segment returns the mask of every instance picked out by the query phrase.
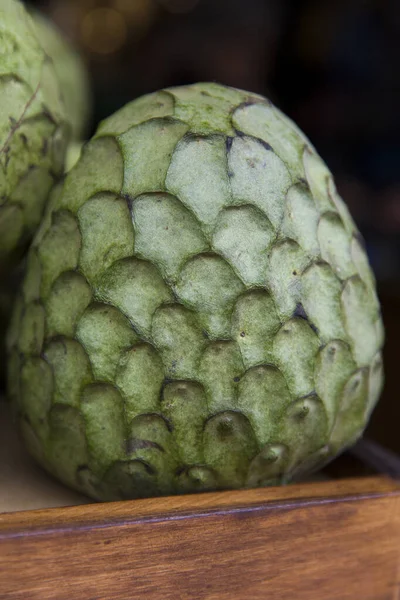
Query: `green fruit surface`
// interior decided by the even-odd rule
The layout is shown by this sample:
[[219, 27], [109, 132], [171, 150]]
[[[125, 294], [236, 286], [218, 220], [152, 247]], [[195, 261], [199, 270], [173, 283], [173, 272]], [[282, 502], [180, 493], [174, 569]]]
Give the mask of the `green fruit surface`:
[[34, 27], [22, 4], [16, 0], [0, 0], [0, 272], [9, 268], [12, 260], [31, 238], [41, 218], [45, 202], [56, 178], [63, 173], [65, 149], [69, 138], [69, 126], [66, 121], [65, 112], [52, 62], [39, 44]]
[[74, 139], [81, 139], [86, 132], [90, 115], [91, 101], [89, 82], [89, 75], [80, 56], [57, 27], [43, 15], [35, 11], [32, 16], [38, 38], [47, 55], [51, 57], [62, 95], [68, 120], [72, 128], [72, 135]]
[[135, 100], [102, 123], [62, 185], [55, 188], [45, 216], [30, 251], [26, 275], [9, 334], [10, 393], [29, 450], [46, 469], [68, 485], [98, 499], [114, 499], [285, 483], [324, 464], [360, 437], [381, 391], [383, 329], [374, 281], [358, 232], [336, 190], [329, 170], [297, 127], [265, 98], [215, 84], [205, 83], [164, 90]]

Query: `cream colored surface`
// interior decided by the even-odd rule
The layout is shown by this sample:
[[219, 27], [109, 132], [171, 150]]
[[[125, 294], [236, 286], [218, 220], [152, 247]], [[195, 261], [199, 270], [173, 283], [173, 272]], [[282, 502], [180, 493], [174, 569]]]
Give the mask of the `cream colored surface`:
[[6, 403], [0, 400], [0, 513], [83, 504], [90, 502], [88, 498], [71, 491], [49, 476], [33, 462], [23, 447], [12, 421], [9, 408]]

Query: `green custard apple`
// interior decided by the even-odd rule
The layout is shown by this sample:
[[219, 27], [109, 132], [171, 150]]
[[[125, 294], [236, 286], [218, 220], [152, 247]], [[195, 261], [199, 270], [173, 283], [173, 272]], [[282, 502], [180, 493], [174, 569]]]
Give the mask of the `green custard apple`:
[[13, 308], [13, 303], [22, 279], [23, 264], [22, 264], [8, 272], [4, 273], [0, 281], [0, 402], [6, 399], [4, 393], [6, 384], [7, 360], [5, 338]]
[[320, 467], [359, 439], [381, 392], [383, 329], [373, 276], [358, 231], [337, 192], [329, 170], [297, 127], [265, 98], [210, 82], [163, 90], [135, 100], [102, 123], [63, 183], [56, 187], [29, 254], [27, 271], [9, 334], [9, 390], [26, 444], [41, 466], [70, 486], [100, 500], [108, 500], [285, 483]]
[[53, 64], [40, 45], [32, 21], [21, 3], [16, 0], [0, 0], [0, 7], [0, 273], [10, 269], [14, 261], [18, 259], [32, 236], [41, 218], [44, 206], [54, 182], [64, 172], [64, 157], [70, 134], [70, 128]]
[[82, 151], [83, 145], [84, 147], [84, 142], [74, 141], [68, 147], [66, 157], [66, 161], [65, 168], [66, 172], [70, 171], [75, 165], [78, 161]]
[[38, 38], [47, 55], [51, 57], [59, 83], [68, 119], [71, 125], [73, 139], [79, 140], [86, 135], [91, 109], [91, 96], [89, 80], [89, 75], [80, 55], [67, 40], [63, 34], [52, 22], [36, 10], [32, 15]]

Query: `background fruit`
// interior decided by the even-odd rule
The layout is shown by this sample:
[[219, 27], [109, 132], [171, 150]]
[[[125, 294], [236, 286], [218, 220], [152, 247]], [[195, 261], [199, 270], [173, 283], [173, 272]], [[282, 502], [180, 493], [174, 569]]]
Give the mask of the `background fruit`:
[[33, 234], [40, 220], [45, 202], [56, 178], [63, 173], [65, 152], [70, 131], [52, 62], [46, 55], [38, 41], [30, 18], [21, 4], [15, 0], [3, 0], [0, 7], [0, 104], [1, 108], [0, 125], [0, 272], [10, 269], [14, 259], [18, 258]]
[[38, 38], [45, 52], [52, 59], [56, 75], [59, 83], [68, 120], [71, 124], [73, 138], [78, 140], [86, 136], [90, 123], [91, 99], [89, 76], [81, 57], [68, 42], [62, 32], [47, 18], [40, 13], [36, 11], [32, 15]]
[[39, 463], [67, 484], [101, 500], [285, 482], [324, 464], [361, 435], [379, 395], [382, 383], [382, 323], [372, 274], [357, 231], [324, 163], [294, 124], [264, 98], [214, 84], [201, 84], [161, 91], [136, 100], [102, 123], [64, 183], [56, 188], [30, 252], [27, 272], [10, 331], [10, 391], [27, 445]]
[[[3, 135], [1, 144], [3, 149], [0, 153], [0, 187], [3, 191], [3, 197], [0, 201], [0, 359], [0, 387], [2, 387], [4, 358], [4, 332], [8, 324], [17, 281], [23, 270], [20, 260], [39, 223], [49, 192], [56, 179], [73, 166], [78, 158], [82, 142], [76, 141], [87, 131], [90, 117], [90, 104], [89, 77], [80, 57], [51, 22], [38, 12], [33, 12], [32, 21], [19, 3], [7, 0], [0, 9], [3, 46], [0, 52], [0, 65], [4, 71], [0, 79], [1, 103], [0, 131]], [[74, 140], [69, 143], [71, 128]]]
[[83, 142], [76, 141], [69, 144], [67, 151], [66, 158], [66, 162], [65, 169], [68, 173], [78, 161], [82, 151], [83, 146]]

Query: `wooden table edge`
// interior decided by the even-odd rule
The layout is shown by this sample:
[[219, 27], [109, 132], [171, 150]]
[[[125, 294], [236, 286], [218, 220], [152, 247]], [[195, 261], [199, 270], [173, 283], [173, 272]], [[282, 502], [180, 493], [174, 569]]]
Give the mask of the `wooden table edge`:
[[328, 504], [333, 502], [358, 501], [391, 496], [400, 496], [400, 482], [384, 476], [374, 476], [307, 483], [302, 483], [285, 486], [228, 491], [142, 499], [129, 501], [87, 504], [76, 506], [25, 511], [0, 514], [0, 540], [56, 532], [68, 531], [72, 529], [91, 529], [121, 526], [142, 522], [155, 522], [205, 517], [212, 514], [230, 514], [240, 512], [267, 511], [282, 509], [296, 509], [312, 504]]

